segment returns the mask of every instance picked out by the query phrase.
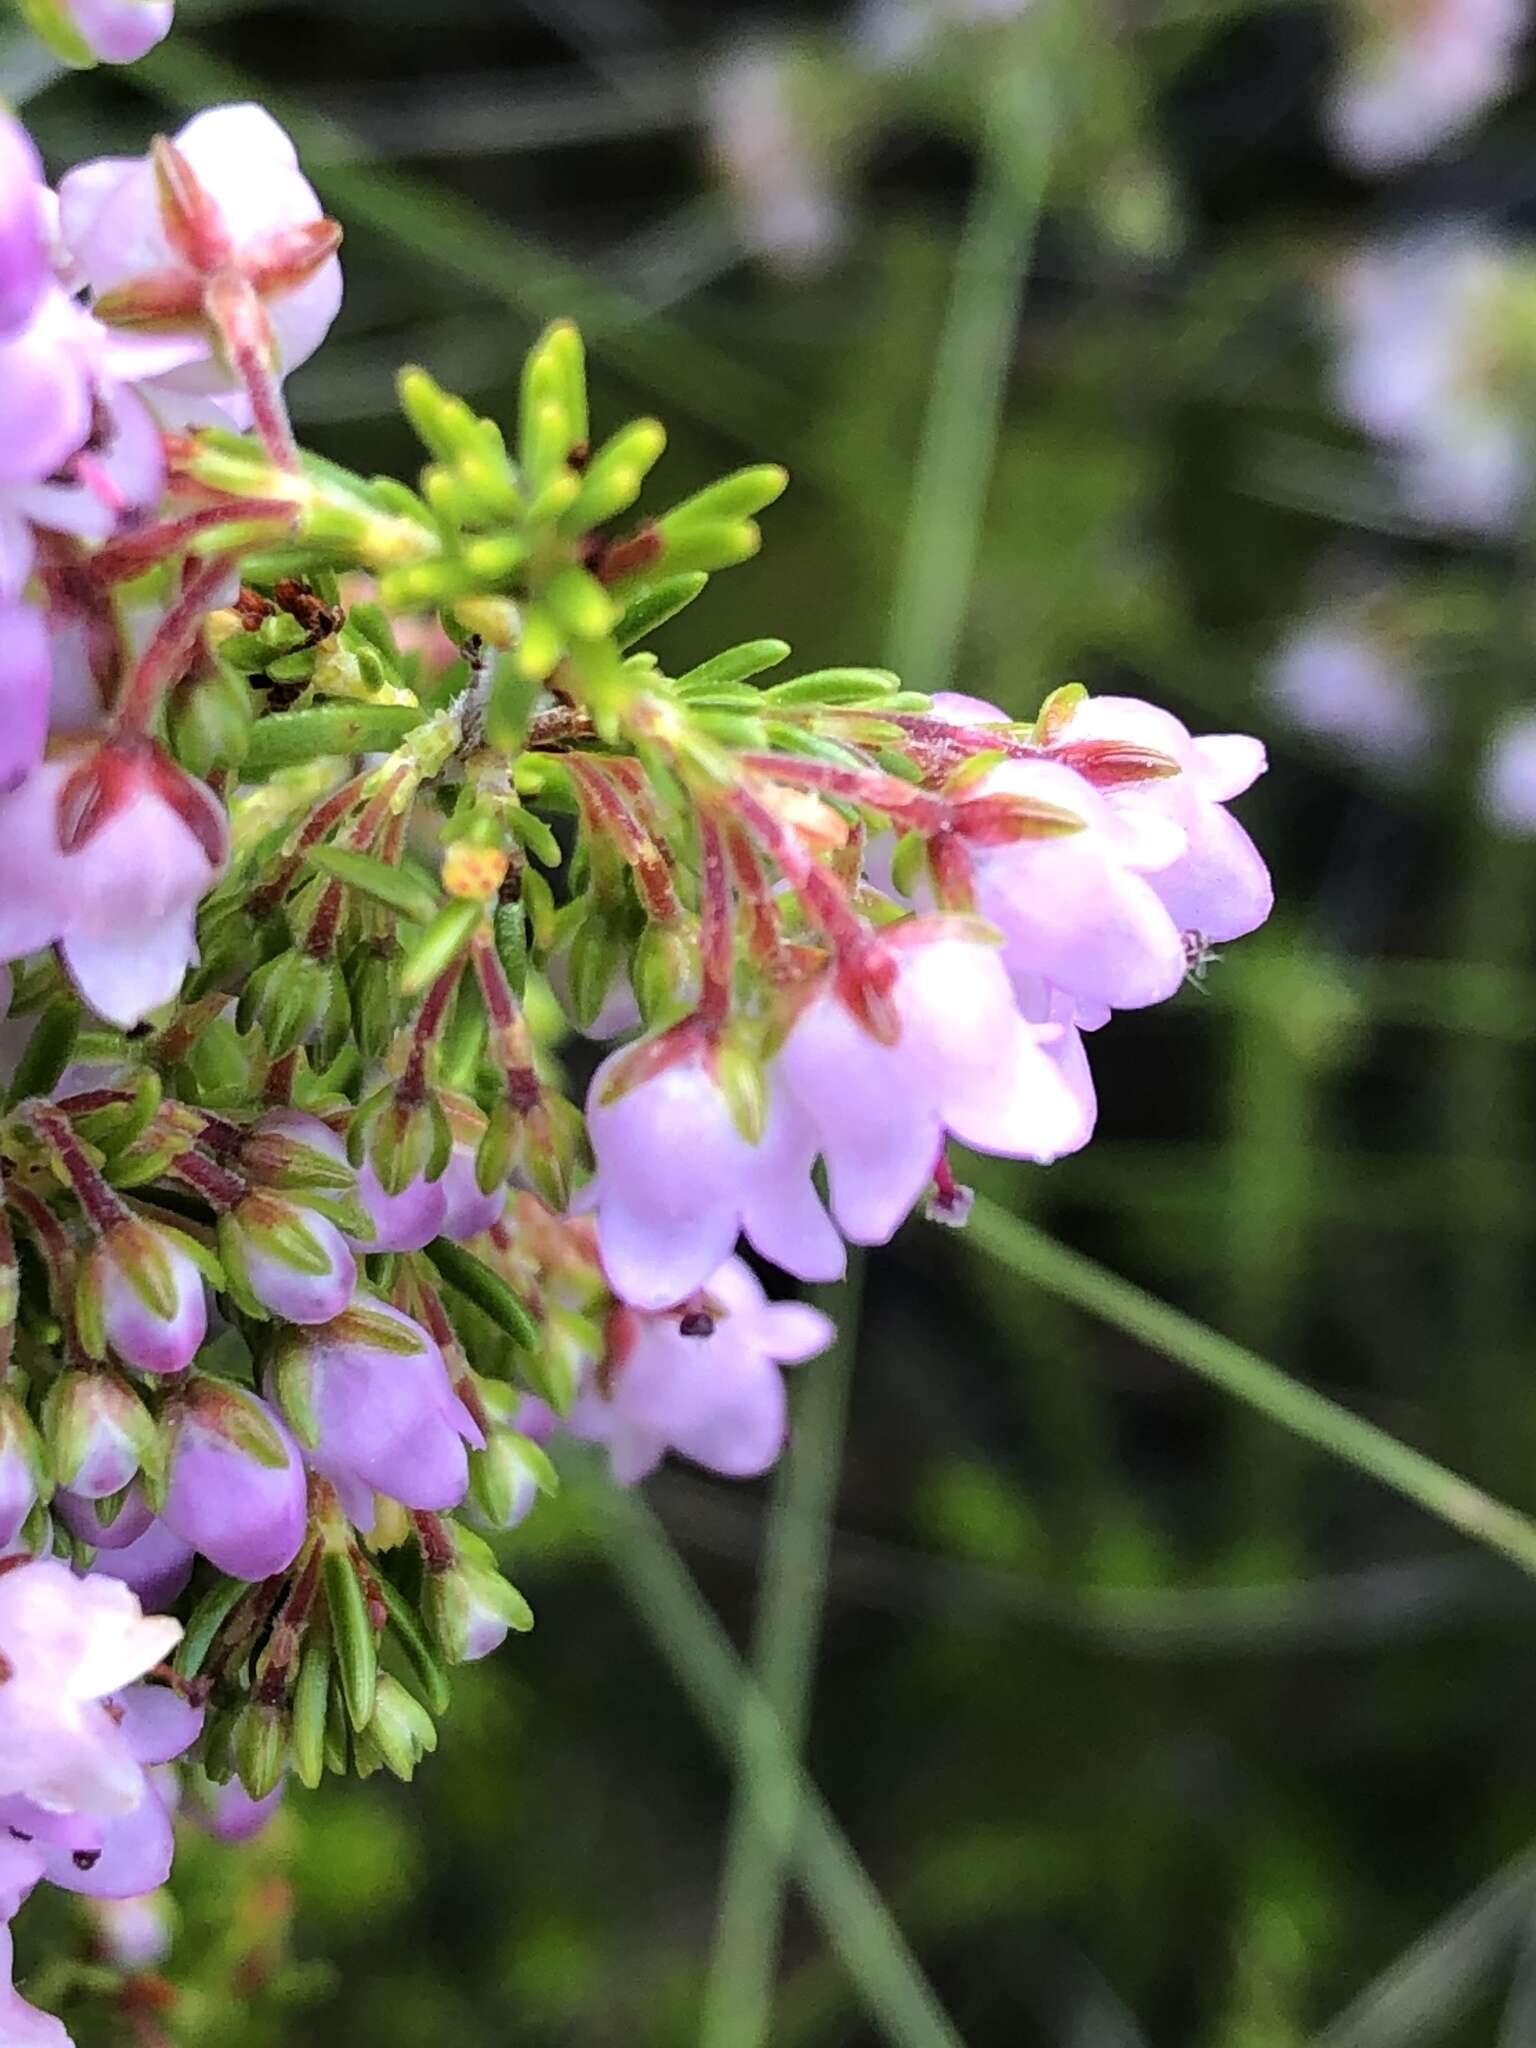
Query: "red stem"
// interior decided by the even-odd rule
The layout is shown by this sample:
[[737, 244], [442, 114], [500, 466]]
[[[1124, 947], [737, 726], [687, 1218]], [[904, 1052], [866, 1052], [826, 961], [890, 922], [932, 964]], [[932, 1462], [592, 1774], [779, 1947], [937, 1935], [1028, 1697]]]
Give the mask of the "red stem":
[[734, 904], [724, 846], [718, 822], [710, 812], [702, 808], [696, 813], [700, 853], [700, 948], [701, 992], [697, 1016], [707, 1031], [717, 1031], [728, 1017], [732, 990]]
[[146, 647], [117, 705], [114, 728], [121, 738], [148, 734], [163, 694], [185, 671], [205, 616], [234, 563], [232, 555], [211, 556], [192, 575]]
[[277, 468], [297, 475], [301, 467], [298, 448], [293, 436], [279, 377], [272, 366], [272, 333], [262, 301], [251, 280], [233, 267], [220, 270], [206, 284], [203, 307], [219, 334], [229, 360], [250, 402], [254, 427]]
[[182, 552], [193, 537], [224, 525], [270, 519], [290, 524], [294, 515], [293, 505], [280, 499], [229, 499], [132, 532], [104, 545], [90, 558], [89, 571], [98, 582], [108, 584], [138, 576], [159, 561]]
[[37, 1099], [26, 1106], [23, 1115], [53, 1153], [55, 1166], [67, 1181], [95, 1230], [101, 1234], [130, 1219], [131, 1212], [89, 1157], [68, 1118], [52, 1104]]
[[847, 893], [833, 875], [812, 858], [796, 836], [748, 786], [738, 784], [730, 799], [744, 826], [771, 857], [800, 896], [808, 912], [839, 954], [855, 955], [867, 945], [870, 934], [853, 909]]
[[933, 831], [945, 822], [950, 808], [942, 799], [884, 771], [864, 768], [794, 755], [747, 753], [739, 758], [743, 767], [801, 787], [839, 796], [854, 804], [905, 819], [922, 830]]

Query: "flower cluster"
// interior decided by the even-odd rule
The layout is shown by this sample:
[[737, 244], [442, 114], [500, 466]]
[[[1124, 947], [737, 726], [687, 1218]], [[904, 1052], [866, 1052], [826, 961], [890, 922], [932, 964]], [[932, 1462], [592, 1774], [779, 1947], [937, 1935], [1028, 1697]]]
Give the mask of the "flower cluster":
[[[1264, 768], [1256, 740], [1199, 736], [1148, 703], [1060, 688], [1031, 720], [856, 666], [768, 680], [790, 648], [764, 638], [673, 675], [645, 641], [720, 570], [749, 557], [784, 472], [746, 468], [654, 516], [633, 512], [665, 437], [650, 419], [593, 441], [579, 336], [558, 322], [529, 355], [513, 438], [415, 370], [400, 391], [429, 457], [417, 486], [349, 474], [293, 443], [281, 378], [320, 342], [340, 300], [337, 239], [275, 124], [253, 107], [213, 109], [142, 158], [81, 165], [50, 200], [26, 135], [6, 127], [0, 428], [5, 603], [0, 891], [10, 1084], [0, 1125], [0, 1796], [10, 1801], [5, 1918], [39, 1876], [119, 1899], [162, 1880], [172, 1844], [164, 1763], [187, 1752], [231, 1804], [226, 1829], [256, 1825], [286, 1780], [413, 1768], [436, 1741], [452, 1669], [531, 1621], [493, 1546], [555, 1482], [551, 1438], [589, 1440], [632, 1482], [671, 1451], [725, 1475], [763, 1472], [786, 1440], [785, 1367], [831, 1343], [825, 1315], [767, 1290], [739, 1245], [799, 1281], [836, 1279], [849, 1243], [882, 1244], [916, 1206], [963, 1221], [950, 1146], [1047, 1163], [1087, 1143], [1097, 1111], [1082, 1034], [1174, 994], [1214, 947], [1254, 929], [1271, 906], [1265, 866], [1228, 807]], [[558, 1006], [601, 1052], [579, 1108], [556, 1053]], [[7, 2038], [60, 2038], [50, 2020], [10, 2008]], [[121, 1942], [160, 1939], [148, 1907]]]

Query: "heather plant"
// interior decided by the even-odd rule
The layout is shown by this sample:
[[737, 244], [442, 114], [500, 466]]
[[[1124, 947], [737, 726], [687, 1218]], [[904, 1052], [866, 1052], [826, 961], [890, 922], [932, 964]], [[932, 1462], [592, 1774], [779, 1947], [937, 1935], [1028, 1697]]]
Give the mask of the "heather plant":
[[[1031, 721], [861, 665], [787, 675], [789, 643], [763, 637], [670, 675], [646, 643], [719, 572], [751, 556], [786, 473], [760, 464], [650, 511], [661, 424], [591, 422], [580, 334], [556, 321], [529, 354], [509, 432], [410, 368], [398, 388], [428, 458], [416, 484], [352, 474], [296, 445], [282, 378], [320, 344], [341, 300], [340, 226], [325, 217], [280, 127], [255, 106], [212, 107], [141, 157], [79, 164], [50, 200], [25, 132], [7, 123], [4, 594], [9, 611], [0, 912], [15, 1055], [5, 1118], [5, 1568], [0, 1584], [8, 1918], [39, 1881], [115, 1901], [150, 1895], [171, 1870], [170, 1763], [261, 1808], [290, 1780], [413, 1769], [436, 1744], [453, 1670], [533, 1621], [486, 1538], [517, 1526], [558, 1482], [548, 1449], [565, 1435], [602, 1444], [621, 1483], [674, 1453], [731, 1476], [770, 1467], [786, 1437], [783, 1366], [815, 1357], [834, 1334], [823, 1310], [766, 1294], [738, 1242], [793, 1281], [836, 1281], [850, 1244], [884, 1243], [915, 1205], [964, 1221], [952, 1145], [1046, 1163], [1089, 1142], [1096, 1109], [1082, 1031], [1178, 992], [1192, 963], [1265, 919], [1269, 877], [1229, 805], [1264, 767], [1257, 741], [1196, 736], [1149, 704], [1058, 688]], [[555, 996], [576, 1032], [607, 1047], [580, 1101], [554, 1048]], [[8, 2038], [62, 2039], [60, 2023], [16, 2002]]]
[[[254, 105], [214, 105], [138, 156], [82, 162], [49, 188], [21, 123], [0, 115], [0, 945], [5, 1106], [0, 1121], [0, 1917], [30, 1994], [0, 1992], [0, 2041], [59, 2043], [106, 2012], [145, 2042], [216, 2037], [231, 1986], [302, 1995], [265, 1823], [330, 1777], [412, 1776], [451, 1728], [453, 1675], [534, 1624], [516, 1565], [589, 1445], [620, 1489], [674, 1458], [731, 1479], [766, 1473], [788, 1441], [786, 1374], [829, 1351], [850, 1248], [885, 1245], [913, 1213], [954, 1228], [1528, 1565], [1536, 1533], [1495, 1501], [972, 1196], [963, 1152], [1047, 1165], [1089, 1145], [1098, 1113], [1089, 1047], [1116, 1012], [1169, 1003], [1270, 915], [1270, 875], [1233, 808], [1266, 768], [1261, 742], [1060, 678], [1028, 716], [870, 664], [795, 670], [789, 641], [757, 637], [672, 671], [654, 638], [756, 548], [787, 473], [756, 463], [667, 505], [662, 424], [593, 418], [579, 329], [558, 318], [527, 354], [515, 419], [486, 419], [419, 367], [400, 372], [399, 403], [425, 454], [414, 481], [362, 475], [299, 444], [283, 382], [322, 346], [343, 298], [342, 246], [280, 125]], [[1525, 489], [1512, 389], [1524, 364], [1523, 273], [1452, 241], [1446, 290], [1411, 289], [1427, 373], [1400, 417], [1359, 416], [1394, 451], [1426, 518], [1496, 527]], [[1425, 743], [1365, 608], [1292, 648], [1283, 688], [1296, 717], [1370, 742], [1405, 773]], [[802, 72], [754, 61], [712, 92], [734, 198], [778, 201]], [[171, 26], [158, 0], [76, 0], [24, 10], [67, 63], [133, 59]], [[887, 90], [899, 48], [992, 32], [1011, 7], [867, 8], [840, 59]], [[884, 1968], [835, 1830], [812, 1810], [802, 1875], [876, 2006]], [[196, 1886], [200, 1950], [163, 1974], [177, 1854], [206, 1869], [192, 1823], [236, 1845], [253, 1883], [220, 1927], [217, 1886]], [[796, 262], [836, 239], [822, 161], [761, 245]], [[87, 1957], [28, 1950], [49, 1887], [94, 1902]], [[1499, 90], [1516, 10], [1487, 10], [1491, 53], [1442, 111], [1452, 125]], [[1460, 513], [1421, 484], [1467, 453], [1469, 406], [1494, 449]], [[1468, 398], [1464, 334], [1491, 306], [1510, 344]], [[1519, 733], [1505, 747], [1502, 802], [1521, 815]], [[613, 1508], [641, 1570], [646, 1525]], [[762, 1738], [749, 1692], [739, 1706], [744, 1753]], [[745, 133], [768, 95], [769, 140]]]

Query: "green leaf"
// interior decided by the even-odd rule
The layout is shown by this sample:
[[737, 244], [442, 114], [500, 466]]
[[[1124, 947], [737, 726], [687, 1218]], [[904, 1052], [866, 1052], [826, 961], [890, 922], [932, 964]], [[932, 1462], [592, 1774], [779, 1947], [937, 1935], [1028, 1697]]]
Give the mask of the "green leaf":
[[417, 1617], [402, 1593], [387, 1580], [380, 1578], [380, 1587], [389, 1615], [389, 1625], [420, 1688], [425, 1702], [434, 1715], [440, 1716], [447, 1711], [452, 1696], [447, 1671], [428, 1642]]
[[712, 484], [670, 509], [659, 523], [670, 541], [674, 534], [719, 523], [747, 521], [777, 500], [789, 483], [788, 472], [779, 465], [761, 464], [744, 468]]
[[427, 923], [440, 909], [440, 899], [435, 889], [409, 869], [325, 841], [308, 850], [308, 863], [417, 923]]
[[675, 682], [679, 694], [692, 698], [722, 686], [739, 684], [783, 661], [791, 652], [789, 643], [776, 638], [765, 638], [739, 644], [724, 650], [688, 671]]
[[484, 906], [475, 900], [456, 899], [444, 905], [406, 954], [400, 974], [400, 994], [407, 999], [421, 995], [464, 951], [483, 914]]
[[327, 1551], [322, 1571], [337, 1666], [349, 1721], [354, 1731], [365, 1727], [373, 1712], [377, 1679], [377, 1646], [358, 1575], [350, 1556], [341, 1551]]
[[332, 1669], [331, 1645], [326, 1629], [312, 1624], [306, 1633], [293, 1697], [291, 1740], [294, 1768], [302, 1784], [311, 1791], [317, 1788], [324, 1776], [326, 1720]]
[[68, 1065], [78, 1033], [81, 1017], [80, 1005], [72, 996], [59, 996], [45, 1007], [24, 1048], [5, 1099], [8, 1107], [34, 1096], [47, 1096]]
[[259, 775], [331, 755], [392, 750], [424, 721], [425, 712], [408, 707], [331, 704], [265, 717], [253, 727], [243, 767], [246, 775]]
[[539, 1327], [526, 1307], [504, 1280], [468, 1250], [440, 1236], [425, 1247], [425, 1254], [441, 1276], [525, 1350], [536, 1350], [539, 1342]]
[[614, 637], [620, 649], [625, 650], [643, 639], [697, 598], [708, 583], [708, 575], [701, 570], [667, 577], [631, 598], [614, 628]]
[[222, 1576], [198, 1602], [187, 1622], [183, 1635], [174, 1652], [171, 1661], [173, 1670], [183, 1678], [191, 1679], [197, 1676], [218, 1633], [241, 1597], [250, 1589], [247, 1581]]
[[812, 672], [774, 685], [765, 690], [764, 696], [776, 705], [850, 707], [873, 703], [889, 698], [900, 689], [900, 678], [890, 671], [878, 668], [836, 667]]

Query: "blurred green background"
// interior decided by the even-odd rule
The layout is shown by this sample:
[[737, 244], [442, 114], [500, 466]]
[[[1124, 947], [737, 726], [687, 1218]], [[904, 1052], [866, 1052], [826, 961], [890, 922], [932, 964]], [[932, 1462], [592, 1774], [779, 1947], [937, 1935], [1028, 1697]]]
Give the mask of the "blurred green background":
[[[1332, 291], [1353, 249], [1453, 215], [1519, 240], [1536, 210], [1536, 79], [1437, 156], [1386, 179], [1350, 172], [1323, 133], [1341, 10], [1220, 0], [1038, 0], [1012, 24], [960, 5], [898, 60], [870, 55], [877, 17], [632, 0], [353, 0], [251, 7], [183, 3], [173, 39], [130, 73], [59, 80], [19, 34], [0, 51], [0, 88], [21, 99], [52, 164], [143, 143], [197, 104], [253, 95], [284, 117], [346, 238], [347, 305], [331, 341], [290, 387], [303, 437], [363, 469], [412, 469], [418, 457], [391, 404], [394, 367], [418, 359], [488, 413], [513, 414], [519, 354], [548, 316], [573, 311], [586, 325], [600, 416], [663, 415], [672, 495], [742, 459], [783, 458], [796, 475], [757, 562], [718, 580], [661, 645], [681, 665], [743, 637], [782, 633], [805, 663], [892, 660], [923, 690], [953, 684], [1026, 715], [1060, 681], [1147, 693], [1200, 727], [1263, 733], [1272, 772], [1240, 809], [1275, 868], [1278, 914], [1163, 1010], [1123, 1016], [1091, 1043], [1102, 1113], [1092, 1149], [1046, 1172], [978, 1161], [978, 1188], [1521, 1506], [1536, 1504], [1530, 1047], [1536, 1014], [1531, 845], [1488, 824], [1475, 792], [1488, 733], [1531, 689], [1531, 546], [1519, 520], [1481, 535], [1403, 512], [1384, 456], [1335, 405]], [[767, 1961], [775, 2048], [961, 2040], [976, 2048], [1536, 2043], [1534, 1590], [1514, 1569], [998, 1263], [975, 1238], [915, 1223], [868, 1263], [862, 1302], [841, 1309], [853, 1356], [800, 1377], [796, 1459], [776, 1489], [669, 1468], [616, 1518], [584, 1479], [507, 1545], [539, 1627], [463, 1677], [441, 1751], [411, 1786], [350, 1785], [299, 1801], [251, 1857], [201, 1844], [178, 1870], [187, 1928], [170, 1967], [191, 1972], [254, 1867], [297, 1888], [296, 1950], [335, 1972], [280, 2014], [247, 1976], [206, 2037], [237, 2042], [733, 2048]], [[711, 1655], [708, 1609], [748, 1653], [765, 1555], [771, 1684], [804, 1714], [804, 1764], [879, 1892], [818, 1912], [792, 1883], [774, 1960], [774, 1863], [744, 1849], [731, 1767], [679, 1681]], [[1338, 576], [1382, 593], [1437, 729], [1408, 772], [1384, 773], [1276, 708], [1274, 652]], [[887, 1961], [895, 1922], [950, 2017], [946, 2034], [904, 1977], [874, 2013], [827, 1927]], [[1517, 444], [1533, 376], [1514, 338], [1508, 400]]]

